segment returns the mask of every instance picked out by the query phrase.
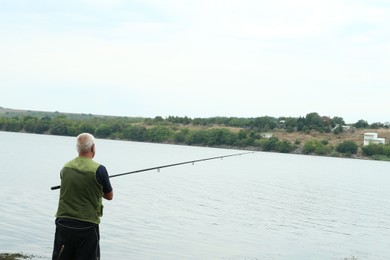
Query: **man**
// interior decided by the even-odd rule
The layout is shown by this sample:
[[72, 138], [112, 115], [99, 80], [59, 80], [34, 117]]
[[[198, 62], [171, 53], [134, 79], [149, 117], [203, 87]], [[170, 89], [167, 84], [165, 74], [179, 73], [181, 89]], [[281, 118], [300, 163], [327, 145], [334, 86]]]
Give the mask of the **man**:
[[112, 200], [113, 196], [113, 191], [111, 186], [106, 168], [92, 160], [96, 153], [95, 139], [91, 134], [83, 133], [77, 136], [77, 149], [79, 156], [64, 165], [61, 171], [61, 185], [58, 208], [56, 215], [56, 228], [53, 253], [52, 259], [68, 259], [93, 260], [100, 259], [100, 251], [99, 242], [100, 238], [99, 229], [100, 218], [103, 214], [102, 198], [108, 200]]

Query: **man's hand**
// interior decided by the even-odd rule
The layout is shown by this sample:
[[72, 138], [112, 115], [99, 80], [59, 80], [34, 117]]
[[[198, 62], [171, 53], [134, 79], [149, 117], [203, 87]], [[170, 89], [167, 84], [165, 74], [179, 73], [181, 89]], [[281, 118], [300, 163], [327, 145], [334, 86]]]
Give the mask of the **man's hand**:
[[112, 191], [108, 193], [104, 193], [103, 195], [103, 199], [104, 198], [107, 200], [112, 200], [113, 198], [113, 191]]

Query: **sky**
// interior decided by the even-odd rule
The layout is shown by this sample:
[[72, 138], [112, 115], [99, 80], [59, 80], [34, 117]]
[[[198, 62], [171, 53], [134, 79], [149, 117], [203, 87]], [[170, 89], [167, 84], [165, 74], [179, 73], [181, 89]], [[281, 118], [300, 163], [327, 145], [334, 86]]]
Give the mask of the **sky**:
[[330, 0], [324, 1], [302, 0], [142, 0], [70, 0], [64, 1], [42, 0], [0, 0], [0, 106], [6, 108], [122, 116], [161, 117], [171, 116], [206, 117], [222, 116], [233, 117], [299, 117], [315, 111], [322, 116], [341, 117], [348, 123], [354, 123], [361, 119], [371, 122], [390, 122], [390, 2], [386, 0]]

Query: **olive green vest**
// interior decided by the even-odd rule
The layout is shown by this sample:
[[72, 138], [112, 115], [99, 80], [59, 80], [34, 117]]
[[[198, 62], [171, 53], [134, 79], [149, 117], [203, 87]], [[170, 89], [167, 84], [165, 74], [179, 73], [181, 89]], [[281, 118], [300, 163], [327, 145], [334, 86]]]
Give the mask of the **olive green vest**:
[[98, 224], [100, 223], [100, 218], [103, 213], [102, 197], [103, 193], [103, 189], [96, 179], [96, 170], [101, 165], [88, 158], [80, 156], [65, 164], [61, 172], [61, 185], [59, 203], [56, 217], [65, 217]]

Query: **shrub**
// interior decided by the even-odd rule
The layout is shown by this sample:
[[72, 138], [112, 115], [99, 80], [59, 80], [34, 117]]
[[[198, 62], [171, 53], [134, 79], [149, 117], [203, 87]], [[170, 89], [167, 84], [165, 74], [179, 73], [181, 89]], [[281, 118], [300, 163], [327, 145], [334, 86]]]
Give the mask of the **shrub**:
[[310, 154], [325, 155], [330, 153], [332, 149], [332, 148], [326, 145], [319, 141], [315, 140], [309, 140], [304, 144], [303, 151], [304, 154]]
[[336, 150], [337, 152], [345, 154], [356, 154], [358, 150], [358, 146], [355, 142], [351, 141], [343, 141], [343, 142], [337, 145]]
[[383, 155], [384, 153], [384, 145], [382, 144], [376, 144], [370, 143], [362, 148], [363, 154], [367, 156], [379, 155]]

